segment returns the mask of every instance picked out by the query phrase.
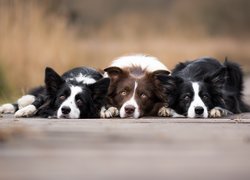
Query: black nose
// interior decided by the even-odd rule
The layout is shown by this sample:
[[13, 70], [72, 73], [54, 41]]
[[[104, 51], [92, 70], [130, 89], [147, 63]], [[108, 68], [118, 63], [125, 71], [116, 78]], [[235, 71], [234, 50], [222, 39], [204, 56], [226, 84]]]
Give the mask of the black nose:
[[204, 111], [204, 108], [200, 106], [196, 106], [198, 107], [195, 107], [195, 113], [198, 115], [202, 115]]
[[125, 105], [125, 112], [128, 114], [133, 114], [135, 110], [135, 107], [131, 105], [127, 105], [126, 107]]
[[70, 107], [64, 106], [61, 108], [62, 113], [65, 114], [69, 114], [71, 110]]

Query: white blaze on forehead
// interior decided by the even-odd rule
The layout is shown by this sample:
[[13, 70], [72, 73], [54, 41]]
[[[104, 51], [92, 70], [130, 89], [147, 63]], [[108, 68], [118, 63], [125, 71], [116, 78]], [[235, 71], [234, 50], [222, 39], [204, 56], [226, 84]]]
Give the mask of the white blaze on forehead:
[[78, 82], [79, 84], [81, 82], [83, 84], [93, 84], [97, 81], [95, 79], [90, 76], [84, 75], [80, 73], [79, 72], [78, 76], [77, 76], [73, 78], [69, 78], [66, 80], [70, 81], [68, 80], [74, 80]]
[[152, 72], [158, 70], [165, 70], [169, 71], [167, 67], [163, 64], [156, 58], [151, 56], [142, 55], [138, 54], [139, 55], [124, 56], [117, 59], [112, 62], [111, 66], [115, 66], [117, 67], [124, 68], [134, 66], [138, 66], [142, 68], [144, 71], [144, 69], [148, 71], [148, 72]]
[[187, 116], [191, 118], [194, 118], [196, 116], [195, 109], [197, 107], [202, 107], [204, 110], [204, 112], [202, 116], [205, 118], [208, 117], [208, 111], [206, 106], [202, 100], [199, 95], [200, 90], [200, 86], [198, 82], [192, 82], [192, 87], [194, 92], [193, 99], [189, 107]]
[[77, 105], [76, 106], [75, 97], [76, 95], [82, 92], [82, 89], [80, 87], [76, 86], [70, 86], [70, 88], [71, 92], [69, 97], [63, 102], [57, 112], [57, 118], [59, 118], [63, 115], [62, 112], [62, 107], [69, 107], [71, 110], [69, 114], [68, 113], [68, 118], [72, 118], [71, 119], [75, 118], [79, 118], [80, 116], [80, 111]]
[[123, 118], [127, 117], [125, 110], [125, 108], [127, 105], [131, 105], [135, 107], [135, 112], [134, 110], [133, 117], [135, 118], [139, 118], [140, 116], [139, 107], [135, 99], [136, 90], [138, 85], [138, 84], [136, 81], [135, 84], [132, 97], [127, 101], [123, 104], [120, 110], [120, 117]]

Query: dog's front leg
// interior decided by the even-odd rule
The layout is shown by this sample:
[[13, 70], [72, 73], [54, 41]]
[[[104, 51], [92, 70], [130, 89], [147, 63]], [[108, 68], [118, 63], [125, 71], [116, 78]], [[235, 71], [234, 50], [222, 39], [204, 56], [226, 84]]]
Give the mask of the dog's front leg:
[[163, 104], [158, 105], [158, 110], [157, 115], [160, 117], [184, 117], [184, 116], [179, 114], [173, 109], [167, 106], [169, 105], [165, 103]]
[[210, 110], [209, 115], [210, 118], [218, 118], [229, 115], [232, 115], [233, 113], [226, 109], [219, 107], [214, 107], [214, 108]]
[[119, 110], [115, 107], [111, 107], [113, 106], [107, 107], [103, 106], [101, 109], [100, 114], [100, 118], [111, 118], [119, 116]]
[[23, 107], [17, 111], [15, 112], [14, 116], [17, 117], [30, 117], [35, 115], [37, 111], [38, 108], [44, 103], [45, 99], [46, 98], [42, 95], [41, 95], [37, 97], [36, 98], [32, 104], [27, 105], [24, 107]]

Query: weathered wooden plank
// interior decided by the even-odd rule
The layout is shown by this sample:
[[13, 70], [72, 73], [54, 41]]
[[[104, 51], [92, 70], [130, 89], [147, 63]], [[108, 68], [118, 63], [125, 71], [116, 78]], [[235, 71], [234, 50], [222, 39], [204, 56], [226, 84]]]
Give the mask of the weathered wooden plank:
[[0, 144], [0, 179], [26, 179], [24, 180], [35, 179], [168, 179], [249, 179], [250, 175], [249, 169], [250, 165], [249, 157], [250, 153], [250, 133], [249, 114], [244, 114], [240, 120], [235, 120], [235, 117], [224, 119], [185, 119], [147, 118], [135, 120], [133, 119], [113, 119], [107, 120], [95, 119], [79, 120], [27, 118], [14, 119], [13, 116], [6, 116], [0, 120], [0, 130], [9, 130], [9, 138]]

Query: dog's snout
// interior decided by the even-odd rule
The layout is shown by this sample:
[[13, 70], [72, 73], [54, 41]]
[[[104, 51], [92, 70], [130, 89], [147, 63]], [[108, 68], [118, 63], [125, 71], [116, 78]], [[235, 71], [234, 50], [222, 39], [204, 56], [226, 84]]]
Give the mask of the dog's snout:
[[71, 110], [70, 107], [66, 106], [63, 106], [61, 109], [62, 113], [65, 114], [69, 114]]
[[128, 114], [133, 114], [135, 110], [135, 107], [132, 105], [129, 105], [125, 106], [125, 112]]
[[195, 107], [195, 113], [198, 115], [202, 115], [204, 112], [204, 108], [200, 106], [196, 106], [198, 107]]

